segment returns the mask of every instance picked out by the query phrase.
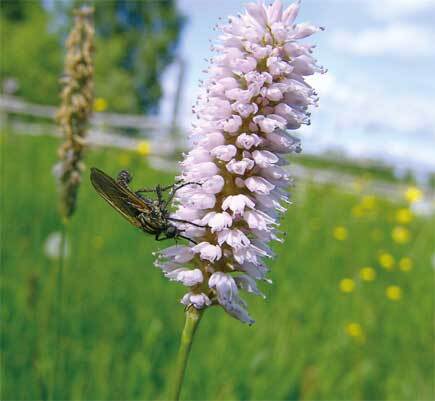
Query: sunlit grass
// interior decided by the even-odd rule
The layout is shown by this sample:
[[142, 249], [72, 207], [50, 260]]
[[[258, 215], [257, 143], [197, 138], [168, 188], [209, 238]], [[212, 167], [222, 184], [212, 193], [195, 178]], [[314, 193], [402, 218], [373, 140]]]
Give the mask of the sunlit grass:
[[[433, 371], [432, 319], [433, 315], [433, 268], [431, 262], [435, 240], [432, 221], [403, 212], [407, 204], [395, 204], [363, 192], [356, 194], [346, 193], [334, 186], [318, 186], [300, 181], [294, 190], [294, 203], [286, 215], [283, 228], [287, 233], [285, 245], [276, 245], [277, 256], [271, 263], [273, 285], [262, 288], [268, 296], [266, 302], [249, 296], [250, 309], [257, 322], [253, 327], [243, 325], [217, 309], [207, 310], [198, 332], [183, 393], [185, 399], [203, 400], [254, 399], [431, 399]], [[72, 251], [65, 274], [63, 397], [67, 399], [163, 399], [167, 398], [183, 317], [182, 306], [177, 303], [184, 290], [178, 285], [167, 282], [153, 265], [152, 251], [164, 246], [131, 227], [96, 195], [85, 176], [79, 195], [80, 208], [71, 224], [70, 237]], [[1, 399], [41, 399], [46, 397], [53, 370], [55, 272], [56, 264], [44, 254], [44, 243], [48, 236], [59, 229], [56, 189], [51, 167], [56, 159], [56, 141], [52, 139], [9, 135], [2, 137], [3, 172], [2, 209], [3, 224], [1, 300], [2, 330]], [[171, 184], [173, 175], [150, 169], [139, 153], [95, 148], [86, 155], [87, 167], [97, 166], [113, 175], [123, 168], [129, 168], [134, 174], [133, 185]], [[406, 228], [409, 241], [395, 241], [392, 234], [396, 226]]]

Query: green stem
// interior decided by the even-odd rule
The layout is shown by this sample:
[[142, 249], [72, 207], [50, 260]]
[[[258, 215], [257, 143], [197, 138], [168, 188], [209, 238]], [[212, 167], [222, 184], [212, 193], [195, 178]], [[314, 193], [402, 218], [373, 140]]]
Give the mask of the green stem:
[[173, 396], [170, 400], [179, 401], [180, 399], [180, 395], [185, 374], [188, 359], [194, 336], [203, 312], [202, 310], [198, 310], [193, 307], [189, 307], [186, 312], [186, 319], [181, 338], [177, 361], [176, 367], [175, 380], [173, 391]]
[[56, 291], [56, 297], [55, 301], [56, 309], [55, 313], [56, 333], [55, 346], [54, 350], [55, 354], [52, 395], [51, 399], [55, 399], [56, 390], [58, 386], [59, 376], [61, 349], [61, 343], [63, 320], [63, 278], [65, 266], [66, 252], [67, 222], [65, 218], [62, 224], [60, 244], [59, 255], [59, 262], [57, 274]]

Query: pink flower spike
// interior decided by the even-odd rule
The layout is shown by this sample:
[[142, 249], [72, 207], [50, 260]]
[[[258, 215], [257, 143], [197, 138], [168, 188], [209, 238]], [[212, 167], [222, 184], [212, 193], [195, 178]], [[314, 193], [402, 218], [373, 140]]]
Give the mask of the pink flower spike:
[[156, 264], [169, 279], [180, 282], [190, 288], [180, 302], [186, 306], [203, 309], [211, 305], [219, 305], [231, 316], [247, 324], [255, 322], [249, 315], [246, 302], [240, 296], [242, 291], [262, 296], [257, 281], [271, 282], [266, 276], [268, 271], [264, 260], [275, 257], [270, 247], [271, 241], [282, 241], [279, 229], [279, 219], [290, 203], [288, 191], [291, 178], [285, 167], [289, 154], [301, 152], [300, 140], [290, 132], [310, 123], [310, 108], [317, 105], [318, 97], [314, 89], [304, 81], [306, 76], [325, 72], [312, 56], [314, 45], [299, 41], [318, 32], [322, 29], [307, 23], [294, 24], [301, 6], [299, 0], [284, 9], [280, 0], [275, 0], [269, 5], [261, 0], [256, 3], [248, 3], [245, 12], [228, 18], [228, 22], [220, 26], [219, 43], [212, 47], [215, 51], [202, 92], [195, 107], [196, 119], [190, 136], [192, 147], [181, 163], [181, 181], [193, 183], [178, 190], [175, 199], [177, 210], [170, 216], [186, 222], [175, 222], [183, 236], [190, 239], [191, 243], [166, 248], [158, 253]]

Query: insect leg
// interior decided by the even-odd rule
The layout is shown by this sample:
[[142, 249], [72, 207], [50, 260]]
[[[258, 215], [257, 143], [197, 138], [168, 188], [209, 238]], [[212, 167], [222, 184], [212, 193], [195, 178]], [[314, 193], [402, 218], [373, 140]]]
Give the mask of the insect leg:
[[163, 205], [165, 209], [170, 203], [171, 203], [177, 191], [183, 187], [187, 186], [188, 185], [202, 185], [201, 183], [193, 182], [186, 182], [188, 183], [184, 183], [178, 186], [172, 185], [173, 188], [170, 194], [168, 199], [165, 201]]
[[[180, 181], [176, 181], [175, 184], [172, 184], [165, 187], [161, 187], [162, 192], [163, 191], [166, 191], [175, 187], [176, 187], [175, 191], [184, 186], [194, 184], [201, 185], [201, 183], [193, 182], [189, 182], [181, 184], [182, 183], [181, 179]], [[182, 185], [179, 185], [180, 184]]]
[[[160, 187], [160, 191], [164, 192], [168, 190], [173, 188], [176, 184], [172, 184], [164, 187]], [[152, 189], [149, 189], [145, 188], [137, 191], [138, 192], [156, 192], [157, 190], [156, 188]]]
[[164, 202], [162, 194], [162, 186], [161, 188], [159, 184], [156, 187], [156, 191], [159, 204], [160, 205], [164, 205]]
[[155, 188], [151, 189], [147, 188], [142, 188], [140, 189], [135, 191], [136, 194], [140, 193], [151, 192], [156, 192], [156, 189]]
[[191, 242], [196, 245], [198, 244], [198, 243], [190, 238], [187, 237], [180, 234], [179, 234], [176, 236], [187, 240]]
[[175, 187], [173, 191], [175, 192], [181, 188], [188, 185], [200, 185], [200, 186], [203, 184], [196, 182], [186, 182], [188, 183], [184, 183], [177, 186], [176, 185], [172, 185]]
[[173, 187], [177, 184], [172, 184], [165, 187], [162, 187], [161, 189], [163, 192], [169, 190], [169, 189], [173, 189]]
[[166, 219], [177, 222], [190, 224], [196, 227], [203, 228], [207, 226], [202, 226], [195, 223], [180, 219], [169, 217]]

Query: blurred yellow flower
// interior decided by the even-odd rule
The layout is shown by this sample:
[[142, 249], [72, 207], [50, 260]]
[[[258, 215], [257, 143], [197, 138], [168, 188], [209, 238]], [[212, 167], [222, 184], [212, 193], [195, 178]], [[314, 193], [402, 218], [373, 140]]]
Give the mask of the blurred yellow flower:
[[378, 259], [381, 266], [387, 270], [392, 270], [394, 267], [395, 262], [394, 257], [390, 254], [386, 252], [382, 252], [379, 256], [379, 259]]
[[333, 234], [334, 238], [340, 241], [346, 240], [348, 236], [348, 230], [343, 226], [336, 226], [333, 230]]
[[145, 156], [149, 155], [151, 148], [150, 143], [147, 141], [139, 141], [137, 145], [137, 150], [140, 155]]
[[118, 161], [121, 166], [122, 167], [126, 167], [130, 164], [131, 160], [130, 154], [126, 153], [121, 153], [118, 157]]
[[400, 208], [396, 213], [396, 221], [400, 224], [407, 224], [411, 222], [413, 218], [413, 214], [409, 208]]
[[418, 202], [422, 198], [423, 194], [423, 192], [418, 188], [414, 186], [410, 187], [409, 186], [405, 192], [405, 199], [410, 203]]
[[360, 276], [363, 281], [373, 281], [376, 277], [376, 271], [371, 267], [363, 267], [360, 271]]
[[397, 226], [395, 227], [394, 227], [391, 234], [394, 241], [399, 244], [404, 244], [410, 241], [410, 233], [408, 229], [402, 226]]
[[349, 293], [353, 291], [355, 287], [355, 281], [349, 278], [345, 278], [341, 280], [339, 284], [340, 290], [345, 293]]
[[391, 300], [396, 301], [400, 300], [402, 297], [402, 291], [400, 287], [396, 285], [391, 285], [386, 288], [386, 294], [387, 298]]
[[375, 207], [376, 203], [376, 197], [372, 195], [367, 195], [363, 197], [361, 201], [361, 205], [364, 209], [371, 210]]
[[413, 266], [413, 262], [411, 258], [409, 257], [404, 257], [400, 259], [399, 263], [399, 267], [402, 271], [407, 272], [411, 270]]
[[353, 338], [359, 342], [363, 343], [365, 340], [365, 335], [361, 325], [360, 324], [355, 322], [352, 322], [345, 325], [345, 331], [348, 336]]
[[107, 100], [103, 98], [99, 97], [97, 97], [94, 101], [94, 111], [97, 112], [102, 112], [106, 110], [108, 106]]

